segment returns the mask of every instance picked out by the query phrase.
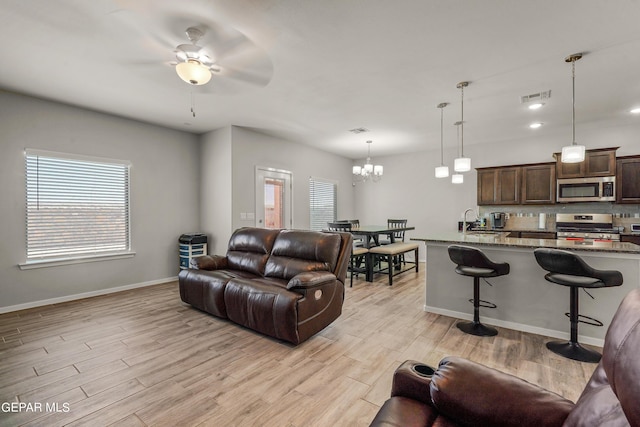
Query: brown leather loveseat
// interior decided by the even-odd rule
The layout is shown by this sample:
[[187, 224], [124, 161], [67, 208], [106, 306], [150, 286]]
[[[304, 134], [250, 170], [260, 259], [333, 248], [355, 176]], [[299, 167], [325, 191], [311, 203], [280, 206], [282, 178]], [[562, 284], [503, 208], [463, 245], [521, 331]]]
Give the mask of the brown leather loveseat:
[[626, 296], [617, 311], [607, 332], [603, 349], [603, 356], [578, 400], [575, 404], [567, 399], [518, 378], [462, 358], [448, 357], [441, 361], [437, 370], [428, 372], [428, 367], [413, 361], [405, 361], [394, 374], [391, 398], [387, 400], [372, 422], [371, 426], [519, 426], [544, 427], [548, 426], [595, 427], [640, 426], [640, 307], [640, 289], [635, 289]]
[[215, 316], [228, 319], [238, 324], [276, 338], [296, 344], [301, 343], [323, 329], [340, 316], [344, 297], [344, 284], [352, 246], [352, 237], [350, 233], [329, 233], [295, 230], [274, 230], [258, 228], [242, 228], [235, 231], [230, 239], [226, 256], [203, 256], [192, 259], [190, 268], [179, 272], [179, 288], [182, 301]]

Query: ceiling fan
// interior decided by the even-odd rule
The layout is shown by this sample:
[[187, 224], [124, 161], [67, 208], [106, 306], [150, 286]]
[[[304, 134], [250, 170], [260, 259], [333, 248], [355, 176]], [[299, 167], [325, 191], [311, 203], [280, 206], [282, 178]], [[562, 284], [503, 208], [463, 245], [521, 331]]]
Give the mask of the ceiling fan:
[[195, 85], [204, 85], [210, 81], [212, 72], [219, 73], [221, 69], [215, 63], [209, 52], [204, 48], [196, 45], [203, 36], [205, 32], [195, 27], [190, 27], [186, 29], [186, 35], [192, 44], [181, 44], [176, 47], [175, 51], [177, 62], [176, 67], [176, 71], [179, 77], [188, 84]]
[[[213, 15], [209, 3], [190, 3], [191, 9], [187, 10], [170, 1], [120, 0], [121, 8], [110, 14], [138, 35], [137, 45], [157, 59], [151, 60], [135, 60], [137, 64], [158, 66], [162, 63], [175, 67], [175, 71], [186, 84], [199, 87], [199, 92], [225, 93], [229, 94], [243, 91], [250, 87], [264, 87], [271, 81], [273, 74], [273, 64], [269, 56], [261, 47], [243, 33], [230, 24], [230, 20]], [[167, 75], [163, 73], [154, 78], [158, 82], [168, 83]], [[168, 61], [159, 59], [171, 55], [172, 59]]]

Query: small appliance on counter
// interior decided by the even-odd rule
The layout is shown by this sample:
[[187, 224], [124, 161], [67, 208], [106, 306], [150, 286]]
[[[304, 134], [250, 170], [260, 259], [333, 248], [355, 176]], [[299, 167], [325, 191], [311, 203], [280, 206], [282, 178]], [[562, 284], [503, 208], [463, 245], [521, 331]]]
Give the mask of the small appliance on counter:
[[506, 219], [506, 214], [503, 212], [494, 212], [490, 213], [490, 218], [491, 228], [496, 229], [501, 229], [505, 227]]
[[630, 229], [632, 234], [640, 234], [640, 224], [631, 224]]

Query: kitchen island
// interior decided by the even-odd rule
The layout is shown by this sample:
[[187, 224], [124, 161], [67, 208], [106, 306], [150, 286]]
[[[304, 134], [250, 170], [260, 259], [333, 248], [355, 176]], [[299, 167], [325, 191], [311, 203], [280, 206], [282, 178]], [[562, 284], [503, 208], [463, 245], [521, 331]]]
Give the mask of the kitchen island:
[[580, 323], [579, 328], [579, 340], [583, 343], [602, 346], [607, 328], [620, 302], [629, 291], [640, 286], [640, 246], [629, 243], [611, 242], [581, 242], [546, 239], [509, 238], [508, 232], [472, 233], [465, 234], [453, 232], [439, 234], [424, 238], [411, 238], [426, 243], [426, 282], [425, 311], [468, 320], [472, 319], [473, 307], [469, 301], [473, 296], [473, 278], [456, 274], [455, 267], [448, 254], [447, 247], [452, 244], [458, 244], [476, 247], [484, 252], [493, 262], [509, 262], [511, 274], [488, 279], [492, 287], [481, 281], [481, 299], [496, 303], [497, 309], [480, 308], [480, 318], [483, 323], [563, 339], [569, 339], [569, 319], [563, 314], [569, 311], [569, 288], [548, 282], [543, 278], [546, 273], [537, 263], [533, 254], [534, 249], [541, 247], [574, 251], [595, 269], [618, 270], [623, 274], [624, 282], [622, 286], [589, 290], [594, 299], [590, 298], [585, 292], [580, 292], [580, 314], [596, 318], [604, 323], [604, 328]]

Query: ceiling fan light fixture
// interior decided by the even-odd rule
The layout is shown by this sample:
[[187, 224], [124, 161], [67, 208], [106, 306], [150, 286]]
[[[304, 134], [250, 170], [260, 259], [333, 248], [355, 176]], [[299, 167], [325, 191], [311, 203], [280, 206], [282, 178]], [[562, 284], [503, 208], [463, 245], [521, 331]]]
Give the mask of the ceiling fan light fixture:
[[203, 65], [198, 60], [190, 59], [185, 62], [178, 63], [176, 66], [176, 71], [179, 77], [188, 84], [195, 85], [203, 85], [209, 82], [211, 78], [211, 72], [209, 68]]

